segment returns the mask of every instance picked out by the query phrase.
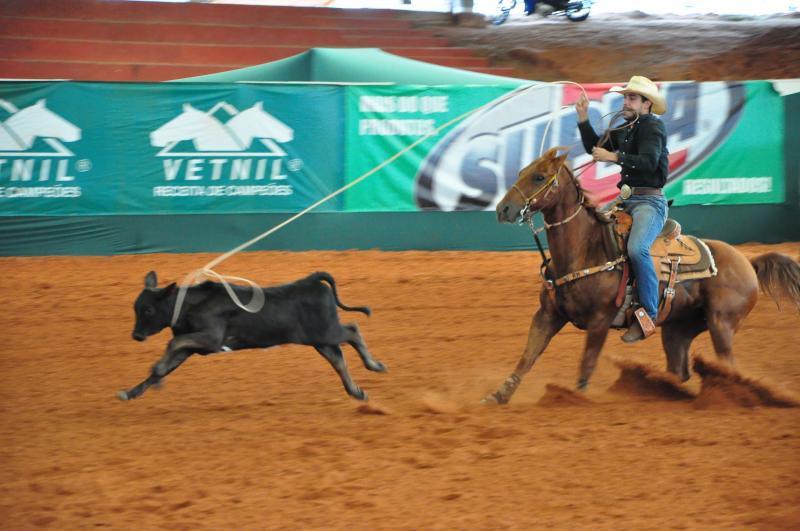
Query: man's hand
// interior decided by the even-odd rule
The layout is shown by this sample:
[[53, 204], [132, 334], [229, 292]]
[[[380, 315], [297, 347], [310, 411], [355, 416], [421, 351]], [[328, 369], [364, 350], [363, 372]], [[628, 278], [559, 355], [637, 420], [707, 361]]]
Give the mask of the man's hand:
[[576, 111], [578, 116], [578, 121], [581, 122], [588, 120], [588, 112], [589, 102], [585, 94], [582, 93], [577, 102], [575, 106]]
[[592, 150], [592, 157], [594, 161], [599, 162], [618, 162], [618, 157], [615, 152], [611, 152], [603, 148], [599, 147], [594, 147]]

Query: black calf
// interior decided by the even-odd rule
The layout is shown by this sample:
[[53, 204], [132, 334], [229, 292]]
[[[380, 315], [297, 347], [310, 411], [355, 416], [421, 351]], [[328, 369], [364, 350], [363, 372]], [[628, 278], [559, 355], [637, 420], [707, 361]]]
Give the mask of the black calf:
[[[162, 289], [158, 289], [156, 273], [151, 271], [145, 276], [145, 287], [135, 302], [136, 323], [132, 335], [135, 340], [142, 341], [170, 326], [174, 337], [169, 343], [163, 357], [154, 365], [148, 378], [133, 388], [118, 392], [117, 396], [124, 401], [136, 398], [152, 385], [156, 385], [194, 353], [204, 355], [225, 351], [267, 347], [289, 343], [311, 345], [330, 363], [339, 375], [348, 394], [359, 400], [366, 400], [367, 396], [351, 379], [340, 347], [341, 343], [349, 343], [358, 353], [368, 370], [382, 372], [386, 370], [383, 364], [373, 358], [366, 346], [356, 324], [340, 324], [336, 307], [349, 311], [357, 311], [370, 315], [369, 307], [347, 307], [338, 299], [334, 279], [328, 273], [318, 272], [290, 284], [262, 289], [265, 303], [259, 312], [251, 313], [239, 307], [233, 302], [222, 284], [209, 282], [188, 288], [178, 320], [174, 326], [170, 325], [179, 290], [174, 283]], [[232, 286], [239, 299], [246, 300], [253, 295], [250, 287]]]

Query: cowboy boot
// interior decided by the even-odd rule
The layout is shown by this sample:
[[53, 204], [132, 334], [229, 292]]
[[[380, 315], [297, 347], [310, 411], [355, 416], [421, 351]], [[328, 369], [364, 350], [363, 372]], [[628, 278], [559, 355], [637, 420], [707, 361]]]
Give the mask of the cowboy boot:
[[644, 309], [640, 307], [634, 312], [635, 320], [622, 337], [623, 342], [630, 343], [645, 339], [655, 333], [655, 325], [652, 320]]

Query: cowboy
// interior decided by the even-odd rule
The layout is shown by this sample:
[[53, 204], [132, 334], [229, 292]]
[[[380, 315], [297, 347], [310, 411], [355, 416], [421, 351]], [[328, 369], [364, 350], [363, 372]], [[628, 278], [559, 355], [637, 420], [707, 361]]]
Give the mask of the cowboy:
[[658, 307], [658, 279], [650, 254], [650, 248], [666, 221], [668, 206], [662, 190], [667, 181], [668, 169], [668, 156], [666, 131], [663, 122], [654, 115], [662, 115], [667, 111], [666, 104], [654, 82], [644, 76], [633, 76], [625, 87], [612, 87], [610, 91], [624, 95], [623, 114], [625, 121], [622, 127], [612, 131], [606, 142], [598, 146], [599, 138], [588, 121], [588, 101], [584, 93], [577, 102], [578, 126], [584, 147], [596, 162], [611, 162], [621, 166], [621, 178], [617, 186], [621, 191], [620, 196], [624, 210], [632, 216], [633, 222], [627, 245], [628, 255], [636, 280], [639, 303], [647, 313], [633, 312], [637, 319], [621, 338], [628, 343], [647, 338], [654, 333]]

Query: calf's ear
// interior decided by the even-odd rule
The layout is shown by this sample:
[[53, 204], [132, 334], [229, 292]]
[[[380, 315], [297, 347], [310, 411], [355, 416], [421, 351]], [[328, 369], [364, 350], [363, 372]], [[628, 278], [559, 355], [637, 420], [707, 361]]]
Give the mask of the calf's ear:
[[150, 289], [155, 289], [157, 286], [157, 274], [153, 271], [149, 271], [145, 277], [145, 283], [144, 281], [145, 288]]
[[165, 298], [171, 295], [176, 289], [176, 283], [173, 282], [161, 290], [160, 289], [159, 298], [161, 299]]

